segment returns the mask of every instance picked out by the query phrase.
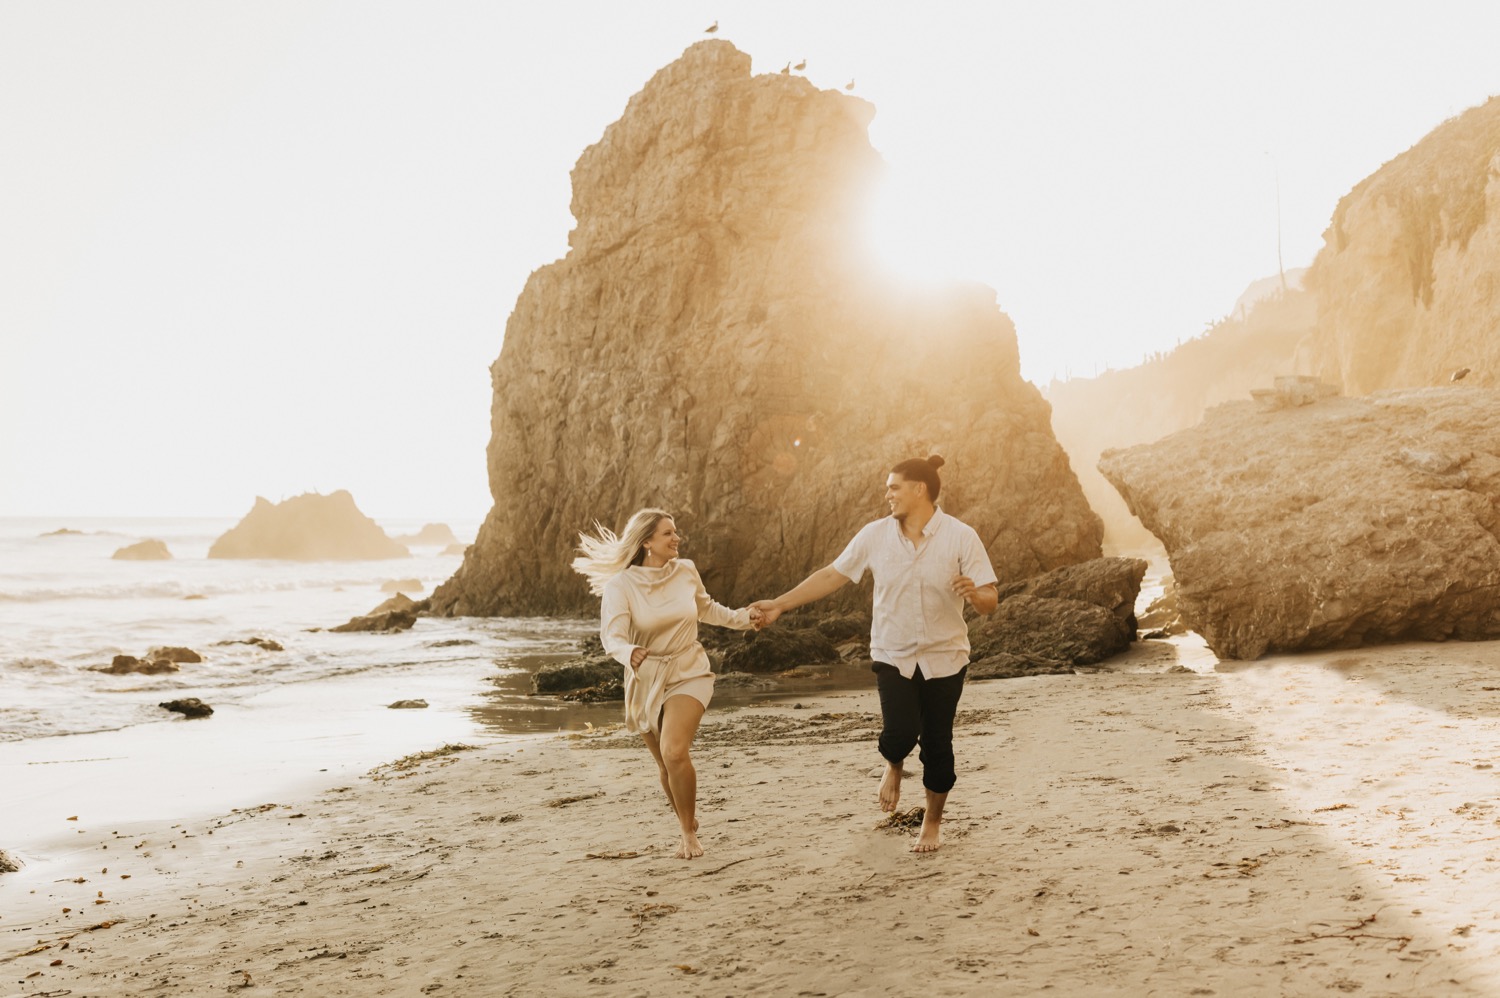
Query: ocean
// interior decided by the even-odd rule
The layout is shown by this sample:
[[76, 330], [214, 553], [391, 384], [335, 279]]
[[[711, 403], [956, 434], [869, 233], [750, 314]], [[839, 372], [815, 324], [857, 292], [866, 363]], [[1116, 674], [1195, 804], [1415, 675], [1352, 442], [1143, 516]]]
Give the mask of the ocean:
[[[423, 618], [413, 630], [397, 633], [333, 633], [325, 630], [371, 610], [392, 594], [381, 590], [383, 582], [416, 579], [424, 589], [408, 594], [419, 599], [452, 574], [462, 559], [433, 547], [412, 547], [412, 558], [365, 562], [307, 562], [207, 559], [209, 545], [236, 522], [230, 519], [85, 519], [3, 518], [0, 529], [0, 742], [103, 731], [172, 720], [158, 702], [193, 696], [217, 706], [247, 703], [270, 689], [366, 672], [418, 675], [478, 666], [487, 672], [527, 670], [503, 663], [526, 655], [564, 652], [592, 626], [585, 621]], [[119, 654], [141, 656], [156, 646], [185, 646], [206, 658], [165, 676], [97, 673]], [[112, 560], [114, 551], [144, 539], [163, 540], [174, 557], [167, 561]], [[393, 537], [417, 533], [422, 521], [382, 521], [381, 526]], [[280, 652], [235, 642], [265, 638], [284, 647]], [[478, 524], [449, 523], [459, 537], [471, 540]]]

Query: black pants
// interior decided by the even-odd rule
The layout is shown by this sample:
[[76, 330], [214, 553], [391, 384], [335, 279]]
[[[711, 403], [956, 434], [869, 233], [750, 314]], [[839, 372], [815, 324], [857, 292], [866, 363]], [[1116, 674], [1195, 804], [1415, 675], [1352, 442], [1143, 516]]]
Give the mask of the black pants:
[[923, 765], [923, 785], [927, 790], [940, 794], [948, 793], [956, 781], [952, 736], [953, 723], [968, 667], [954, 675], [937, 679], [925, 679], [918, 664], [912, 679], [906, 679], [893, 665], [877, 662], [871, 666], [876, 675], [883, 717], [883, 728], [878, 744], [881, 755], [893, 765], [900, 766], [914, 746], [921, 745], [919, 758]]

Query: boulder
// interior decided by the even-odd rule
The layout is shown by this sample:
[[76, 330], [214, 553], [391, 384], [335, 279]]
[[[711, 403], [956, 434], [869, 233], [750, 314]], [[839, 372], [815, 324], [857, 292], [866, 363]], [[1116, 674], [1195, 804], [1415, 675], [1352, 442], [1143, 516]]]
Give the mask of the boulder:
[[429, 601], [415, 601], [399, 593], [380, 604], [367, 614], [353, 618], [344, 624], [329, 628], [332, 632], [387, 632], [407, 630], [414, 626], [418, 615], [428, 609]]
[[610, 656], [591, 656], [543, 665], [533, 676], [533, 691], [540, 694], [558, 693], [602, 685], [612, 680], [621, 680], [623, 666]]
[[387, 705], [388, 709], [426, 709], [429, 705], [425, 699], [402, 699], [393, 702]]
[[622, 678], [616, 676], [597, 685], [562, 694], [559, 699], [574, 702], [589, 703], [615, 701], [624, 701], [624, 690]]
[[13, 872], [17, 872], [20, 868], [20, 863], [4, 850], [0, 848], [0, 874]]
[[235, 526], [215, 540], [208, 552], [208, 558], [316, 561], [325, 560], [377, 560], [409, 557], [408, 549], [387, 536], [379, 526], [359, 510], [350, 492], [340, 490], [328, 495], [308, 493], [274, 504], [258, 496], [251, 511]]
[[799, 628], [785, 626], [780, 623], [760, 632], [746, 632], [743, 640], [726, 648], [723, 653], [721, 672], [761, 673], [781, 671], [802, 665], [840, 661], [841, 656], [833, 642], [815, 626]]
[[1073, 663], [1036, 655], [1025, 654], [1019, 655], [1002, 652], [970, 662], [966, 678], [971, 681], [1012, 678], [1039, 675], [1072, 674], [1075, 670]]
[[1096, 604], [1074, 599], [1014, 595], [1005, 600], [989, 615], [976, 618], [970, 626], [971, 662], [978, 662], [1002, 654], [1028, 659], [1044, 659], [1071, 665], [1085, 665], [1100, 662], [1127, 649], [1134, 636], [1133, 630], [1127, 635], [1114, 612]]
[[[892, 464], [936, 452], [944, 455], [942, 506], [977, 529], [1003, 577], [1023, 577], [1100, 555], [1101, 528], [1051, 430], [1049, 406], [1020, 372], [1015, 328], [989, 288], [974, 283], [902, 284], [872, 260], [864, 241], [870, 195], [884, 168], [869, 140], [870, 103], [795, 75], [751, 74], [751, 58], [724, 40], [697, 42], [653, 77], [578, 161], [572, 173], [574, 227], [566, 256], [532, 273], [510, 316], [494, 366], [488, 472], [494, 504], [456, 574], [433, 593], [434, 613], [508, 615], [596, 612], [598, 603], [569, 564], [580, 532], [598, 520], [617, 530], [639, 506], [662, 506], [674, 513], [713, 598], [733, 607], [784, 590], [832, 560], [862, 525], [885, 514], [883, 484]], [[851, 606], [869, 597], [852, 588], [829, 601]]]
[[998, 587], [1000, 604], [1017, 595], [1078, 600], [1094, 604], [1110, 610], [1127, 642], [1134, 639], [1136, 631], [1135, 606], [1148, 563], [1142, 559], [1113, 557], [1096, 559], [1057, 569], [1039, 576]]
[[165, 646], [151, 649], [146, 657], [153, 660], [165, 660], [170, 662], [192, 664], [205, 661], [200, 654], [189, 648], [177, 646]]
[[148, 539], [118, 549], [110, 556], [115, 560], [171, 560], [173, 556], [163, 541], [155, 539]]
[[1213, 408], [1200, 425], [1146, 445], [1104, 454], [1099, 468], [1169, 551], [1181, 618], [1222, 658], [1255, 658], [1263, 654], [1407, 640], [1500, 638], [1500, 391], [1454, 386], [1378, 393], [1364, 398], [1334, 398], [1268, 411], [1248, 401]]
[[413, 579], [388, 580], [382, 583], [380, 587], [381, 592], [397, 593], [420, 592], [426, 587], [419, 579]]
[[185, 698], [159, 703], [160, 707], [173, 712], [181, 713], [187, 718], [202, 718], [210, 716], [214, 713], [214, 708], [197, 698]]
[[1190, 629], [1182, 620], [1178, 609], [1175, 585], [1169, 580], [1161, 595], [1149, 603], [1138, 619], [1138, 628], [1148, 637], [1168, 637], [1185, 633]]
[[179, 665], [168, 659], [154, 660], [149, 658], [143, 659], [124, 654], [114, 656], [112, 663], [109, 667], [93, 667], [88, 670], [109, 674], [138, 674], [151, 675], [179, 672]]

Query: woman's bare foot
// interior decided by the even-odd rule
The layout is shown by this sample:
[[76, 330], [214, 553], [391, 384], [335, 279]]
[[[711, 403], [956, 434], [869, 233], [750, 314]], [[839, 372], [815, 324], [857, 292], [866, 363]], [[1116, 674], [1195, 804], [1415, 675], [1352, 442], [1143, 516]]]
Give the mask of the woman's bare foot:
[[886, 812], [895, 812], [900, 798], [902, 775], [902, 768], [887, 761], [885, 774], [881, 781], [879, 789], [879, 801], [881, 809]]
[[675, 858], [690, 859], [704, 855], [704, 850], [694, 833], [684, 833], [681, 838], [680, 846]]

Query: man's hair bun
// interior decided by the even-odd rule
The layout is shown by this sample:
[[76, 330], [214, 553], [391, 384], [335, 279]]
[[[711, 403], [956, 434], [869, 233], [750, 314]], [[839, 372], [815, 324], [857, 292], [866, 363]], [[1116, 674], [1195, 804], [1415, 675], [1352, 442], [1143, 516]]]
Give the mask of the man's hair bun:
[[939, 469], [946, 463], [944, 458], [940, 455], [934, 454], [927, 457], [927, 462], [935, 469]]

